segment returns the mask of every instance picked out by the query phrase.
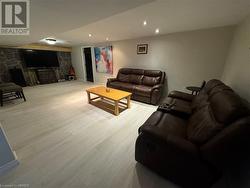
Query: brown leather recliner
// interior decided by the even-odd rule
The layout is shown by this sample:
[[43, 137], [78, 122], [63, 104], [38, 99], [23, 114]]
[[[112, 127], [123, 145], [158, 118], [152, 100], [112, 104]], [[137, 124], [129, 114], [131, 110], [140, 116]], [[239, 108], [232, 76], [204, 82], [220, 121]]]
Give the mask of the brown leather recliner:
[[108, 79], [107, 83], [107, 87], [115, 88], [118, 89], [130, 92], [132, 93], [132, 99], [147, 103], [154, 104], [154, 105], [158, 103], [160, 99], [163, 92], [163, 87], [165, 79], [165, 72], [164, 72], [157, 70], [149, 70], [137, 69], [127, 68], [124, 68], [120, 69], [116, 78], [112, 78]]
[[[250, 143], [250, 111], [248, 102], [240, 97], [229, 87], [218, 80], [210, 80], [197, 96], [192, 96], [182, 92], [171, 92], [167, 100], [176, 107], [173, 111], [169, 110], [165, 111], [159, 110], [153, 113], [149, 118], [139, 129], [139, 135], [136, 142], [135, 155], [136, 160], [163, 176], [184, 187], [192, 188], [199, 187], [210, 187], [217, 178], [221, 176], [230, 165], [241, 162], [243, 158], [250, 155], [249, 147]], [[183, 107], [184, 110], [177, 111]], [[185, 110], [189, 108], [189, 112]]]

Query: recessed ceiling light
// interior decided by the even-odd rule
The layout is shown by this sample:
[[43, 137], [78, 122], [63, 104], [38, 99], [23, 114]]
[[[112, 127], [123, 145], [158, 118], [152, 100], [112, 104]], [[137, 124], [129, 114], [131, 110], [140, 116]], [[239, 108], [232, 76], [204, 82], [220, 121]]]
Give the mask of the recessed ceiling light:
[[106, 41], [109, 41], [109, 38], [107, 36]]
[[89, 37], [92, 37], [92, 34], [88, 34]]
[[143, 23], [144, 27], [145, 26], [147, 25], [147, 21], [145, 20]]
[[159, 29], [158, 27], [155, 31], [156, 34], [158, 34], [160, 30]]
[[45, 39], [48, 44], [53, 45], [56, 43], [56, 39], [51, 38], [47, 38]]

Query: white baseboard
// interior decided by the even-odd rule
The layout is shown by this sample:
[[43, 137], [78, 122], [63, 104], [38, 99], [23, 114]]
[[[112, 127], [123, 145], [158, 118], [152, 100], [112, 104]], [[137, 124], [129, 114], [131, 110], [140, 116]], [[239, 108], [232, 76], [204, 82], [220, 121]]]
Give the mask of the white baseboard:
[[17, 160], [15, 152], [13, 152], [15, 156], [15, 160], [11, 161], [0, 167], [0, 176], [4, 175], [6, 173], [12, 169], [19, 165], [19, 161]]

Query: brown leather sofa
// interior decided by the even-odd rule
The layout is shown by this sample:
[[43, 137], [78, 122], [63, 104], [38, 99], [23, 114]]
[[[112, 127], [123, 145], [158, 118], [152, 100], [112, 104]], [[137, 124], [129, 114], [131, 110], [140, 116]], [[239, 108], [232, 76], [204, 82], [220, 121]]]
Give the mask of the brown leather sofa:
[[147, 70], [139, 69], [123, 68], [121, 69], [120, 69], [116, 78], [112, 78], [108, 79], [107, 83], [107, 87], [115, 88], [118, 89], [130, 92], [132, 93], [132, 99], [147, 103], [154, 104], [154, 105], [158, 103], [160, 99], [163, 92], [163, 87], [165, 79], [165, 72], [164, 72], [157, 70]]
[[135, 159], [149, 168], [170, 180], [183, 187], [193, 188], [197, 187], [202, 188], [210, 187], [226, 170], [230, 165], [241, 162], [243, 158], [249, 157], [250, 135], [250, 112], [249, 103], [236, 94], [231, 88], [227, 86], [219, 80], [210, 80], [197, 96], [177, 91], [171, 92], [166, 101], [168, 104], [169, 108], [158, 108], [139, 129], [139, 135], [136, 142], [135, 153]]

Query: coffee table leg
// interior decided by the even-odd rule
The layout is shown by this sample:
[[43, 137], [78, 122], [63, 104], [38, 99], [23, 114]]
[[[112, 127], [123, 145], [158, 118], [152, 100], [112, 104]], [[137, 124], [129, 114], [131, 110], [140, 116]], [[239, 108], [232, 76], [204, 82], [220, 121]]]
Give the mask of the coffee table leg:
[[119, 114], [119, 110], [118, 101], [115, 101], [115, 112], [114, 112], [117, 117]]
[[90, 94], [91, 93], [87, 92], [88, 98], [88, 103], [90, 104], [91, 103]]
[[130, 106], [130, 102], [131, 96], [128, 96], [127, 99], [127, 108], [130, 108], [131, 104]]

